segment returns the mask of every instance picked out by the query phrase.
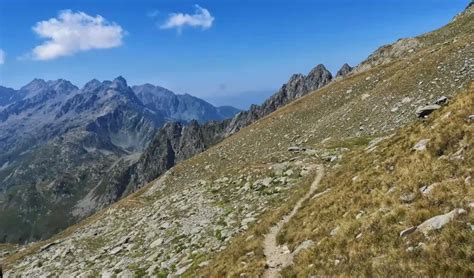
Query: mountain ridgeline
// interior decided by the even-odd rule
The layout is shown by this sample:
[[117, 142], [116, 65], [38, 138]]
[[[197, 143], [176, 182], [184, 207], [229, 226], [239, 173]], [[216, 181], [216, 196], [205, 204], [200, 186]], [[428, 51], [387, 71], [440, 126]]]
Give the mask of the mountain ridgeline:
[[[105, 178], [113, 165], [129, 165], [135, 161], [154, 138], [158, 129], [168, 122], [176, 121], [183, 125], [190, 121], [204, 122], [229, 118], [239, 111], [232, 107], [216, 107], [198, 98], [187, 95], [177, 95], [166, 89], [149, 85], [130, 87], [122, 76], [110, 81], [91, 80], [80, 89], [66, 80], [45, 81], [37, 78], [18, 90], [0, 87], [0, 242], [21, 242], [45, 238], [80, 219], [82, 215], [84, 200], [94, 188], [99, 188], [106, 182]], [[97, 193], [99, 198], [106, 193]]]
[[[207, 149], [208, 147], [237, 132], [241, 129], [262, 118], [296, 99], [301, 97], [330, 83], [333, 78], [331, 73], [320, 63], [306, 75], [300, 74], [295, 74], [273, 95], [260, 105], [252, 105], [249, 110], [240, 112], [232, 118], [221, 121], [212, 121], [201, 125], [196, 121], [192, 121], [187, 125], [176, 123], [169, 123], [164, 125], [136, 163], [124, 169], [116, 169], [108, 184], [108, 191], [117, 195], [106, 197], [114, 199], [121, 197], [124, 192], [128, 193], [132, 192], [161, 175], [177, 163]], [[347, 64], [338, 72], [344, 71], [340, 76], [348, 75], [352, 68], [344, 70]]]
[[296, 74], [272, 96], [260, 105], [252, 105], [247, 112], [229, 106], [215, 107], [205, 101], [187, 94], [177, 95], [167, 89], [149, 84], [130, 87], [123, 77], [101, 82], [95, 79], [90, 81], [80, 88], [65, 80], [45, 81], [37, 78], [19, 90], [0, 87], [0, 187], [0, 242], [22, 242], [46, 238], [98, 210], [133, 192], [180, 162], [204, 150], [294, 100], [329, 83], [333, 78], [330, 72], [322, 65], [318, 65], [306, 75]]

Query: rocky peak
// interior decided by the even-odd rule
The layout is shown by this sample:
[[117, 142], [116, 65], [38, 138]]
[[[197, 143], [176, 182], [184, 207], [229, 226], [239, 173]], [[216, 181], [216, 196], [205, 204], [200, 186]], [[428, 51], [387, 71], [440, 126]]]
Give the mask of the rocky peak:
[[71, 93], [69, 92], [79, 89], [69, 81], [62, 79], [57, 79], [59, 80], [52, 81], [48, 81], [47, 84], [48, 86], [59, 93]]
[[339, 77], [343, 77], [350, 73], [353, 69], [351, 66], [346, 63], [338, 70], [338, 72], [336, 74], [336, 78]]
[[86, 83], [82, 89], [82, 90], [86, 91], [93, 90], [97, 88], [103, 84], [98, 80], [97, 79], [93, 79]]
[[35, 79], [31, 81], [31, 82], [24, 86], [19, 90], [23, 91], [37, 91], [48, 87], [48, 85], [45, 80], [35, 78]]
[[122, 76], [119, 76], [113, 80], [111, 85], [110, 86], [111, 88], [118, 89], [126, 89], [124, 88], [128, 87], [127, 82]]
[[325, 85], [331, 81], [332, 79], [332, 75], [326, 68], [323, 64], [319, 64], [309, 72], [307, 76], [305, 78], [305, 82], [306, 90], [311, 91], [312, 91], [321, 87]]
[[145, 94], [160, 95], [168, 95], [170, 96], [175, 94], [171, 91], [165, 88], [147, 83], [142, 85], [133, 86], [132, 89], [137, 95]]

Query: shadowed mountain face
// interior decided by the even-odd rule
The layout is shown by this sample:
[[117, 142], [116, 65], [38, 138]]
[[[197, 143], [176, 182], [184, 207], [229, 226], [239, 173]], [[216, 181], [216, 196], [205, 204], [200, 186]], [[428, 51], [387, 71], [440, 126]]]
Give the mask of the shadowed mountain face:
[[167, 89], [149, 84], [132, 87], [137, 96], [147, 108], [155, 111], [159, 111], [165, 115], [169, 119], [188, 121], [195, 120], [202, 123], [212, 120], [225, 119], [233, 116], [240, 111], [232, 107], [216, 107], [201, 99], [192, 96], [188, 94], [180, 95], [176, 95]]
[[[84, 213], [71, 213], [81, 211], [77, 203], [83, 204], [83, 199], [95, 188], [102, 184], [106, 173], [116, 164], [129, 164], [136, 160], [154, 137], [158, 128], [168, 121], [187, 122], [194, 119], [198, 121], [219, 120], [230, 117], [239, 110], [231, 108], [223, 111], [200, 99], [187, 95], [176, 95], [165, 89], [148, 85], [134, 87], [137, 91], [128, 86], [124, 78], [119, 77], [114, 80], [101, 82], [97, 80], [90, 81], [81, 90], [66, 80], [46, 81], [37, 78], [19, 90], [0, 87], [0, 242], [22, 242], [46, 237], [77, 221]], [[94, 192], [102, 199], [109, 199], [106, 192]]]

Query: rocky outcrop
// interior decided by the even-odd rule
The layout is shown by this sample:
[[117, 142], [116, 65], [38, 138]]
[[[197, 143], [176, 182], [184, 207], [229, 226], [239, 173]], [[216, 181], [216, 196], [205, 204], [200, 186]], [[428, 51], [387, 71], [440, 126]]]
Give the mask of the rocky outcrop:
[[226, 136], [234, 133], [258, 119], [259, 119], [267, 115], [292, 101], [328, 84], [332, 79], [331, 73], [321, 64], [319, 64], [306, 75], [298, 74], [294, 74], [287, 83], [282, 86], [280, 90], [268, 99], [261, 105], [254, 105], [247, 111], [237, 114], [230, 122], [226, 130]]
[[346, 76], [354, 69], [346, 63], [337, 71], [335, 78], [341, 78]]

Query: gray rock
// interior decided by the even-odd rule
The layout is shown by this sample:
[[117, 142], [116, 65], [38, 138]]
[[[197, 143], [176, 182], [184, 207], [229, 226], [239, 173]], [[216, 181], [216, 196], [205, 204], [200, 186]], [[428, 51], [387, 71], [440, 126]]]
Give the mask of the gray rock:
[[434, 103], [434, 104], [439, 105], [443, 105], [447, 103], [448, 102], [448, 98], [444, 96], [441, 96], [441, 97], [437, 99]]
[[299, 152], [304, 150], [297, 146], [292, 146], [287, 149], [289, 152]]
[[427, 139], [422, 139], [416, 143], [412, 148], [413, 150], [418, 151], [422, 151], [426, 150], [426, 147], [428, 143], [431, 140]]
[[431, 104], [433, 105], [429, 105], [418, 108], [415, 113], [419, 118], [423, 118], [427, 116], [436, 110], [440, 108], [441, 108], [441, 106], [436, 104]]
[[427, 196], [431, 193], [433, 189], [441, 184], [439, 183], [434, 183], [428, 186], [424, 186], [420, 188], [420, 193], [422, 193], [422, 195]]
[[150, 248], [155, 248], [162, 245], [164, 241], [162, 238], [159, 238], [157, 239], [150, 244]]
[[418, 230], [426, 235], [428, 233], [433, 230], [437, 230], [442, 228], [442, 227], [450, 222], [460, 215], [466, 214], [467, 212], [463, 209], [457, 208], [448, 213], [441, 215], [436, 216], [429, 219], [417, 226], [417, 230]]
[[311, 240], [305, 240], [294, 250], [293, 254], [294, 256], [298, 255], [301, 251], [311, 248], [314, 244], [315, 243]]
[[416, 195], [417, 194], [409, 192], [411, 193], [404, 193], [400, 196], [400, 200], [405, 203], [411, 203], [416, 197]]

